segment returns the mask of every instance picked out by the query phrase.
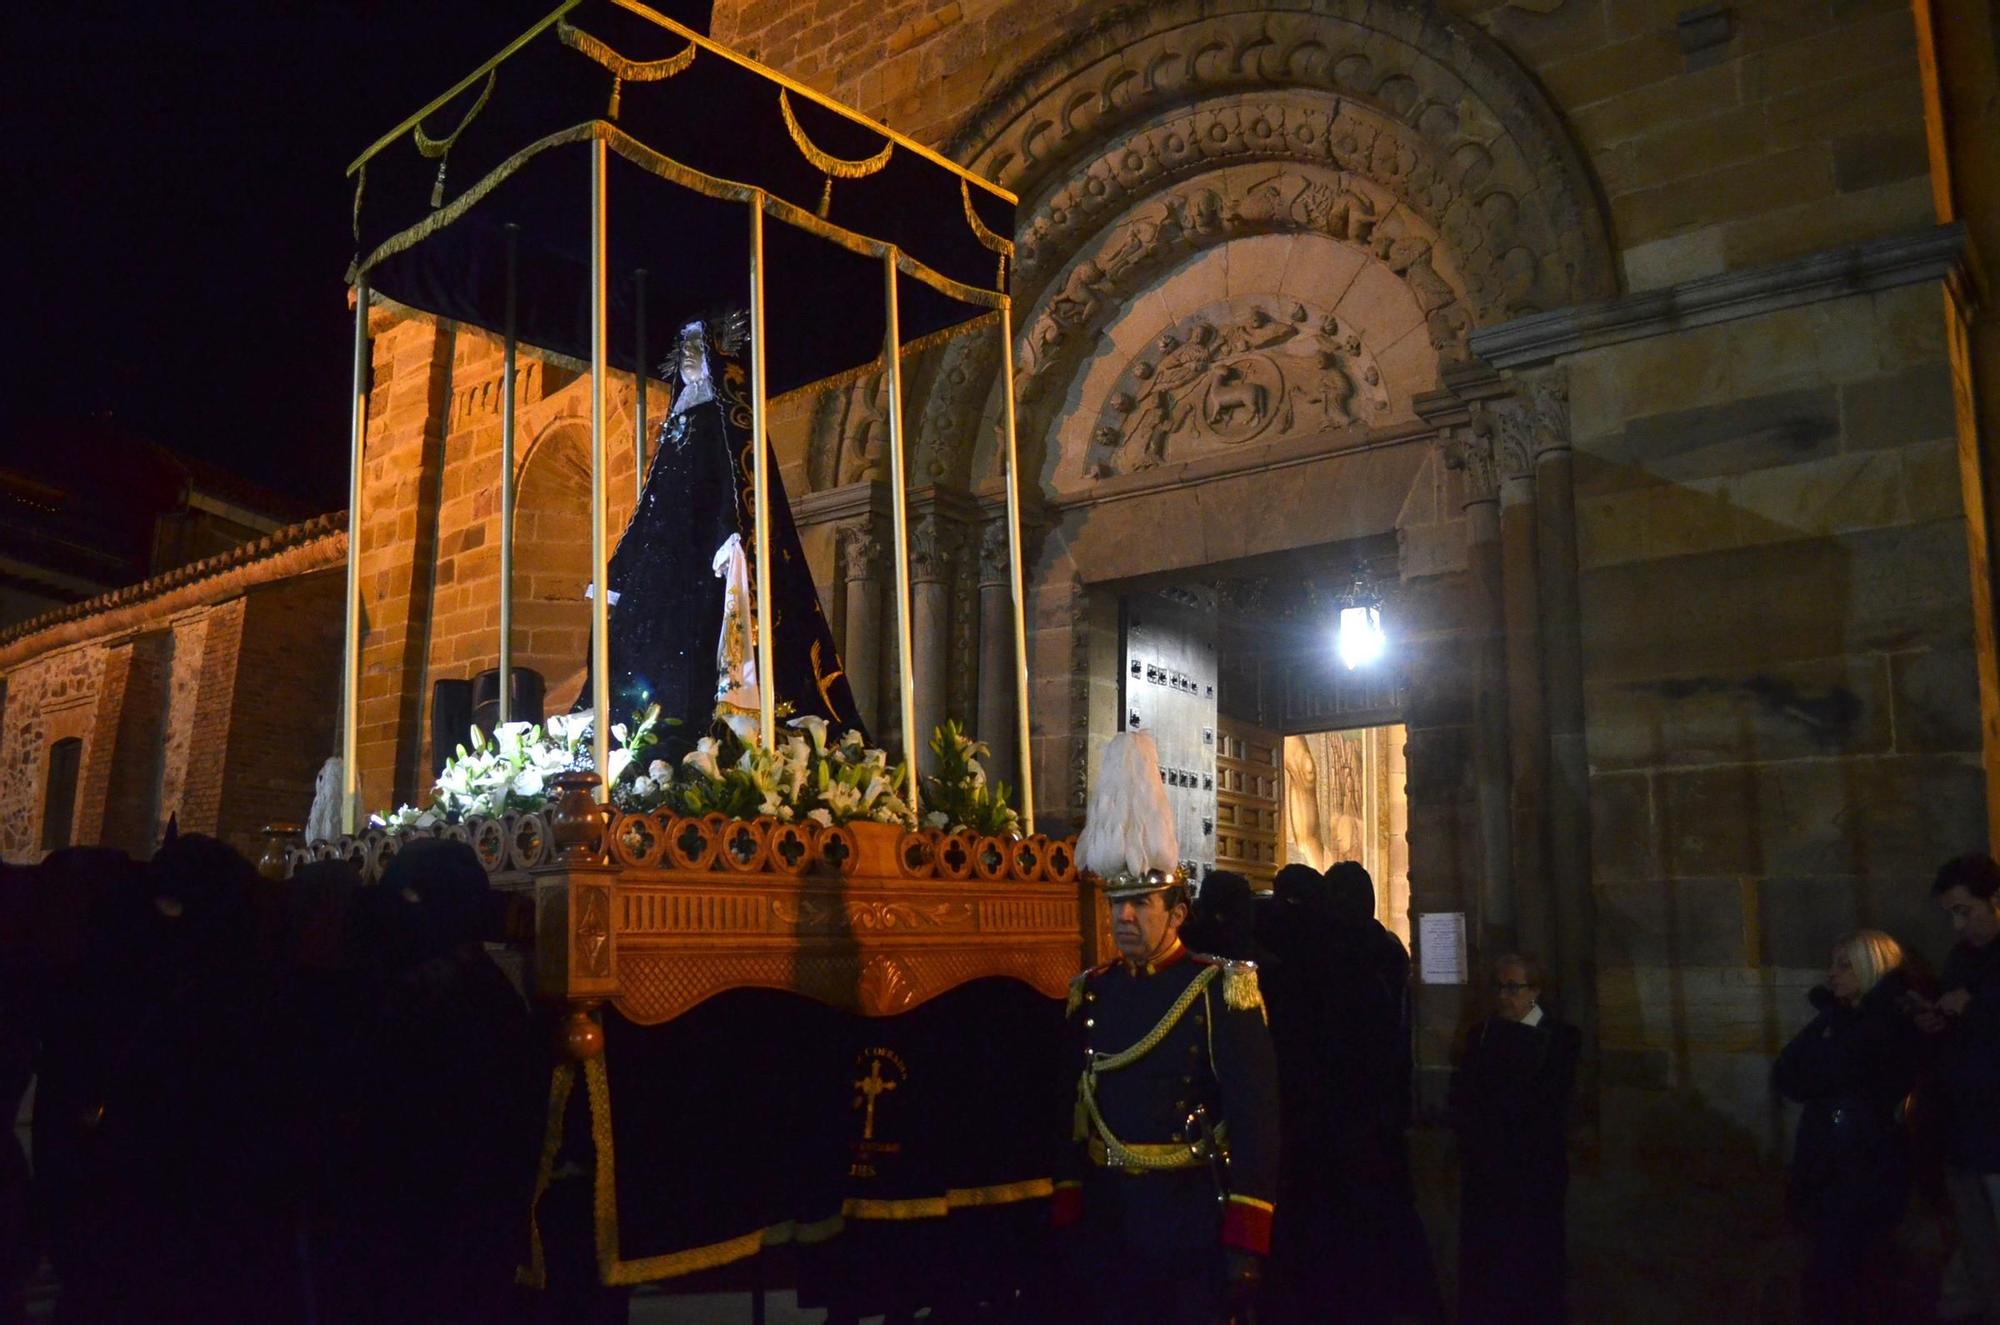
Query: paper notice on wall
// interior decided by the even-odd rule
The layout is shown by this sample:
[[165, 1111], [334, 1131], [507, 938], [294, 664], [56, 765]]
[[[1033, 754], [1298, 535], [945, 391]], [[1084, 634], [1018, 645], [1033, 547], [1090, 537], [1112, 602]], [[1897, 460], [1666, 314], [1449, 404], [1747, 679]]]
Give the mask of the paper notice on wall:
[[1433, 985], [1462, 985], [1468, 983], [1465, 922], [1463, 912], [1424, 913], [1417, 918], [1418, 957], [1421, 983]]

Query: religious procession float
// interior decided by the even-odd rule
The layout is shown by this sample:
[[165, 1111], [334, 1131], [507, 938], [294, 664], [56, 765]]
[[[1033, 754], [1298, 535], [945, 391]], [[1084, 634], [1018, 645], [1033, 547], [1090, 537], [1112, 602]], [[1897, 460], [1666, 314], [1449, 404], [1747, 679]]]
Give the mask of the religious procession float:
[[[375, 143], [354, 164], [355, 395], [339, 834], [282, 860], [342, 856], [372, 878], [416, 836], [462, 839], [533, 914], [528, 980], [564, 1018], [542, 1172], [579, 1161], [591, 1172], [596, 1271], [607, 1284], [664, 1279], [754, 1255], [764, 1246], [899, 1227], [905, 1240], [996, 1218], [1037, 1219], [1051, 1169], [1045, 1146], [1063, 996], [1096, 927], [1069, 842], [1036, 834], [1028, 769], [1015, 797], [984, 779], [981, 744], [951, 725], [931, 734], [932, 777], [873, 743], [849, 693], [764, 433], [770, 397], [871, 364], [885, 375], [901, 733], [915, 747], [901, 357], [912, 342], [954, 331], [1011, 341], [1007, 279], [1015, 198], [987, 180], [707, 38], [703, 16], [665, 14], [632, 0], [570, 0]], [[369, 309], [384, 302], [486, 329], [504, 339], [498, 724], [468, 734], [423, 806], [360, 807], [356, 766]], [[590, 374], [592, 640], [578, 709], [534, 722], [509, 713], [515, 354], [521, 349]], [[606, 397], [613, 372], [637, 382], [640, 493], [623, 534], [608, 527]], [[1019, 749], [1028, 750], [1019, 502], [1009, 366], [1002, 394]], [[646, 423], [650, 358], [671, 384], [656, 429]], [[544, 1274], [539, 1227], [525, 1274]]]

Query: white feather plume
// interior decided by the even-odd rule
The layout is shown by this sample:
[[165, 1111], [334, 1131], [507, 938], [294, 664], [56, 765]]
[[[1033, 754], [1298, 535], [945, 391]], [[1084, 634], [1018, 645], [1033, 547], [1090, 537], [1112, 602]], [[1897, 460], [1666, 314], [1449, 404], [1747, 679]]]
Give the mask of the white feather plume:
[[1169, 872], [1179, 865], [1179, 848], [1172, 814], [1161, 775], [1156, 743], [1148, 732], [1128, 731], [1114, 735], [1105, 749], [1091, 793], [1087, 816], [1077, 844], [1077, 862], [1081, 868], [1105, 878], [1127, 871], [1138, 875], [1151, 868]]

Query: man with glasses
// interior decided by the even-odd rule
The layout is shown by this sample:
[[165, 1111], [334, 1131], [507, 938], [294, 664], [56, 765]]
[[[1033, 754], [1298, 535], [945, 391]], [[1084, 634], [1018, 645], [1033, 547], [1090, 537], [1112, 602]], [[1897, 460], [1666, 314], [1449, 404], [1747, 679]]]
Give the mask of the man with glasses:
[[1461, 1320], [1493, 1325], [1557, 1325], [1566, 1317], [1564, 1205], [1568, 1178], [1566, 1132], [1581, 1038], [1576, 1028], [1553, 1018], [1540, 1004], [1542, 980], [1537, 962], [1511, 953], [1493, 963], [1492, 987], [1495, 1015], [1473, 1026], [1451, 1090], [1451, 1115], [1458, 1137], [1462, 1179], [1459, 1283]]

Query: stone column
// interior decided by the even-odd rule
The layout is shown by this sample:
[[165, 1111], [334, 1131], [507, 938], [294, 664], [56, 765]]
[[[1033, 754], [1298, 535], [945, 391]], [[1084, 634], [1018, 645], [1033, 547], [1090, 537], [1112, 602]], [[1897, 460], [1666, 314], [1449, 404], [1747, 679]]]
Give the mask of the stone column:
[[1544, 962], [1554, 963], [1555, 922], [1547, 869], [1545, 822], [1547, 803], [1547, 719], [1544, 699], [1537, 513], [1532, 419], [1519, 401], [1478, 406], [1478, 419], [1491, 431], [1499, 473], [1499, 511], [1502, 602], [1505, 624], [1512, 837], [1517, 943]]
[[1005, 520], [989, 522], [981, 532], [979, 563], [979, 661], [975, 734], [991, 748], [989, 778], [1018, 786], [1015, 658], [1008, 541]]
[[1469, 627], [1476, 649], [1473, 747], [1483, 863], [1483, 885], [1470, 937], [1478, 954], [1502, 952], [1518, 942], [1512, 826], [1512, 776], [1509, 749], [1508, 659], [1505, 627], [1498, 475], [1490, 433], [1468, 429], [1448, 446], [1447, 462], [1464, 473], [1468, 564], [1474, 618]]
[[883, 587], [887, 569], [883, 544], [869, 520], [837, 527], [838, 573], [843, 581], [845, 607], [842, 629], [841, 657], [862, 723], [876, 740], [883, 739], [881, 670], [884, 634], [892, 627], [885, 616]]
[[1556, 951], [1551, 954], [1566, 1013], [1583, 1031], [1587, 1057], [1595, 1043], [1595, 934], [1590, 852], [1589, 770], [1586, 750], [1574, 485], [1574, 454], [1570, 446], [1566, 384], [1559, 368], [1543, 376], [1530, 390], [1534, 426], [1537, 540], [1549, 760], [1548, 804], [1549, 882], [1555, 916]]
[[946, 718], [946, 666], [949, 655], [951, 578], [961, 546], [961, 530], [945, 517], [933, 511], [918, 519], [911, 530], [910, 563], [912, 586], [912, 674], [914, 679], [916, 732], [905, 734], [906, 749], [917, 758], [921, 772], [935, 773], [935, 761], [928, 748], [930, 735]]

